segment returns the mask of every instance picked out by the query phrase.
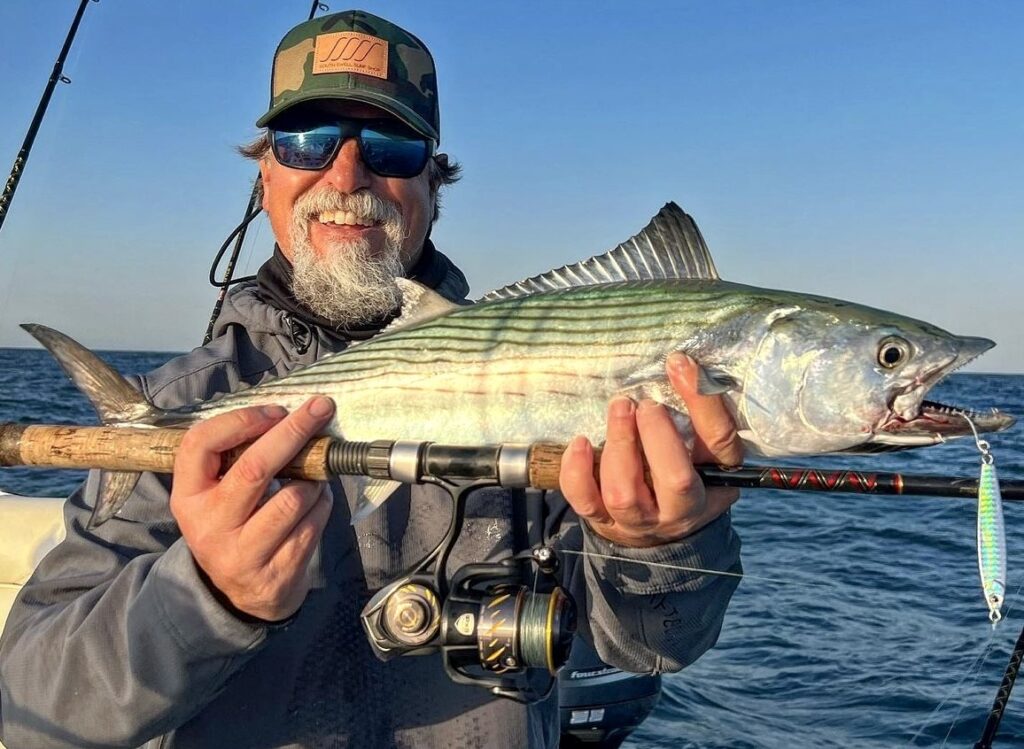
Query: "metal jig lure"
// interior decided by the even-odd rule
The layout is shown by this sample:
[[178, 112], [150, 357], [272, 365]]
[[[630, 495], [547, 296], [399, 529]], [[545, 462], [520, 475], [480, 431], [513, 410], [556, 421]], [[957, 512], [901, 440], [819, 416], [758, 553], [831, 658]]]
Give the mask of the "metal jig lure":
[[989, 617], [994, 627], [1002, 618], [1001, 609], [1005, 598], [1006, 586], [1006, 563], [1005, 530], [1000, 487], [989, 443], [981, 439], [970, 417], [965, 414], [960, 414], [971, 428], [978, 448], [981, 454], [981, 462], [978, 486], [977, 543], [979, 569], [984, 596], [989, 609]]

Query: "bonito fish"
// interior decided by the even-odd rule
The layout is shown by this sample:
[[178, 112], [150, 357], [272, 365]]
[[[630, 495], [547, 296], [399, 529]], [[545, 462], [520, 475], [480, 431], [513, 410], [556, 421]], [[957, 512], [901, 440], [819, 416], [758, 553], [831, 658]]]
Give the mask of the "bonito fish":
[[[789, 456], [844, 452], [872, 452], [929, 445], [970, 433], [957, 408], [924, 400], [932, 385], [994, 345], [989, 339], [953, 335], [928, 323], [844, 301], [721, 281], [697, 225], [678, 206], [669, 202], [640, 234], [605, 254], [492, 292], [473, 306], [458, 306], [416, 283], [400, 279], [404, 300], [401, 316], [378, 336], [281, 378], [172, 412], [155, 409], [114, 371], [70, 338], [41, 326], [24, 326], [47, 347], [95, 406], [104, 424], [184, 426], [232, 409], [261, 404], [280, 404], [292, 410], [316, 392], [333, 398], [338, 408], [325, 433], [350, 440], [399, 439], [458, 444], [560, 442], [582, 433], [597, 444], [604, 438], [606, 404], [614, 395], [653, 399], [669, 407], [682, 434], [690, 433], [685, 407], [666, 380], [665, 361], [672, 352], [685, 351], [702, 365], [701, 391], [724, 395], [749, 455]], [[122, 475], [107, 483], [95, 516], [99, 523], [115, 514], [134, 481]], [[379, 505], [397, 485], [392, 482], [366, 479], [362, 489], [362, 504]], [[980, 431], [998, 431], [1015, 423], [1010, 416], [994, 411], [969, 414]]]

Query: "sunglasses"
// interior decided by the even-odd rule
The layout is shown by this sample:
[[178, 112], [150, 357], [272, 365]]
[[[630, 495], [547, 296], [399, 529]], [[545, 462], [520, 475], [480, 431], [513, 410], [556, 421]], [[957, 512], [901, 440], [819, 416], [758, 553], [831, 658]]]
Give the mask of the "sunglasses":
[[356, 137], [362, 160], [371, 171], [382, 177], [411, 178], [421, 173], [433, 151], [433, 141], [413, 131], [394, 120], [382, 119], [346, 119], [333, 122], [284, 124], [269, 130], [273, 154], [279, 163], [290, 168], [306, 170], [321, 170], [330, 165], [346, 139]]

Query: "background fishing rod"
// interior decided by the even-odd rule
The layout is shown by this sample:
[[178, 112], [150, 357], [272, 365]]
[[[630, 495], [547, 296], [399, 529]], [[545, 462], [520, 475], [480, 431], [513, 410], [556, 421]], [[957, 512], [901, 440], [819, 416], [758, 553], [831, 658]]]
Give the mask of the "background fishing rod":
[[[428, 476], [443, 479], [497, 478], [503, 486], [557, 489], [561, 458], [566, 446], [558, 444], [458, 446], [412, 441], [353, 442], [324, 437], [311, 441], [281, 473], [282, 477], [324, 480], [334, 475], [358, 475], [414, 483]], [[25, 466], [172, 473], [175, 454], [186, 431], [181, 429], [20, 424], [0, 422], [0, 466]], [[823, 493], [849, 493], [888, 496], [917, 496], [976, 499], [978, 489], [978, 477], [875, 473], [832, 468], [765, 466], [724, 467], [711, 465], [696, 466], [706, 485]], [[1001, 482], [1002, 500], [1024, 502], [1024, 480]], [[225, 466], [232, 464], [248, 445], [242, 445], [224, 454]], [[595, 448], [595, 473], [602, 452]]]
[[[208, 344], [212, 340], [215, 323], [221, 311], [228, 289], [231, 285], [256, 278], [251, 276], [234, 279], [233, 274], [249, 224], [263, 211], [259, 201], [262, 193], [262, 177], [257, 173], [242, 220], [228, 236], [214, 257], [209, 273], [209, 283], [220, 290], [214, 305], [202, 345]], [[234, 247], [226, 265], [223, 280], [216, 280], [216, 270], [228, 246], [234, 239]], [[313, 0], [307, 20], [312, 20], [318, 11], [328, 11], [330, 6], [317, 0]]]
[[38, 131], [47, 110], [50, 100], [58, 82], [70, 84], [71, 80], [63, 75], [63, 67], [78, 29], [86, 7], [90, 1], [99, 3], [99, 0], [81, 0], [77, 11], [36, 110], [23, 143], [16, 157], [8, 179], [0, 196], [0, 230], [3, 225], [22, 175]]
[[974, 749], [991, 749], [996, 738], [999, 727], [1007, 705], [1024, 656], [1024, 628], [1022, 628], [1012, 652], [1001, 683], [998, 689], [981, 737], [974, 745]]

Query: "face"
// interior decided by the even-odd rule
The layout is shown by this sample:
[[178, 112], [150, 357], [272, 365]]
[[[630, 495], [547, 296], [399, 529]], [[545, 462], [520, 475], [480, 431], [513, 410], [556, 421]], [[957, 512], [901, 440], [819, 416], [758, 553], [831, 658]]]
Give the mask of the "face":
[[[333, 211], [299, 218], [301, 225], [293, 225], [296, 203], [314, 194], [333, 193], [341, 195], [369, 194], [394, 206], [401, 216], [403, 237], [398, 237], [400, 262], [405, 269], [412, 267], [419, 256], [430, 225], [434, 197], [430, 189], [427, 168], [418, 176], [406, 179], [379, 176], [371, 171], [362, 161], [356, 139], [350, 138], [343, 143], [331, 164], [319, 171], [295, 169], [280, 165], [271, 153], [260, 164], [264, 191], [263, 206], [269, 217], [275, 237], [284, 255], [294, 264], [295, 232], [304, 233], [311, 250], [317, 257], [324, 258], [358, 242], [372, 258], [385, 254], [388, 238], [384, 227], [379, 221], [366, 225]], [[337, 117], [377, 118], [390, 116], [378, 108], [354, 102], [323, 102], [321, 106], [326, 119]]]

